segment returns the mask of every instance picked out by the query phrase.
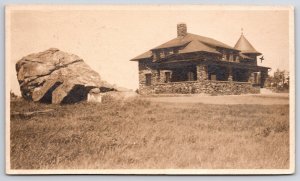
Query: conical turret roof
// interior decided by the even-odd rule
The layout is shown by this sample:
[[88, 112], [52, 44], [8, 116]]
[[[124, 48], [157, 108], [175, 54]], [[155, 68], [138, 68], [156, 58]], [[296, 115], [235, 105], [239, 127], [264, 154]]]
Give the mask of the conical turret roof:
[[250, 53], [248, 54], [254, 54], [261, 55], [261, 53], [257, 51], [245, 37], [242, 32], [241, 36], [235, 45], [234, 48], [239, 50], [243, 53], [246, 54]]

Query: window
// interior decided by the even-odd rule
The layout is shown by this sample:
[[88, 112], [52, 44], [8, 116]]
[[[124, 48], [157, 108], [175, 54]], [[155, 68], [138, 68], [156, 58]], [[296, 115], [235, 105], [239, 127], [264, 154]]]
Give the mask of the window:
[[153, 53], [153, 59], [154, 61], [158, 60], [158, 58], [157, 53]]
[[236, 55], [235, 57], [235, 61], [238, 62], [239, 62], [239, 56]]
[[222, 60], [225, 61], [226, 59], [226, 55], [224, 53], [222, 56]]
[[188, 72], [187, 77], [188, 81], [194, 81], [194, 73], [192, 72]]
[[168, 56], [169, 55], [169, 51], [165, 50], [167, 51], [164, 51], [165, 56]]
[[165, 83], [166, 83], [170, 82], [171, 78], [171, 73], [169, 72], [165, 72]]
[[254, 75], [254, 83], [257, 84], [258, 82], [258, 73], [255, 72]]
[[226, 60], [229, 61], [230, 59], [230, 54], [226, 54]]
[[151, 84], [151, 76], [152, 78], [151, 74], [145, 74], [146, 80], [146, 86], [150, 86]]
[[157, 51], [153, 51], [153, 61], [156, 61], [160, 59], [160, 53]]

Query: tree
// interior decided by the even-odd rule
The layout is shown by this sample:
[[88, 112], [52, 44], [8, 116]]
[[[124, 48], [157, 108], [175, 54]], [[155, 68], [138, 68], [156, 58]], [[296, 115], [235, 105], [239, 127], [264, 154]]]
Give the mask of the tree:
[[268, 79], [268, 83], [269, 87], [272, 87], [277, 89], [278, 90], [282, 90], [287, 89], [288, 91], [289, 87], [289, 72], [284, 70], [277, 69], [274, 73], [273, 76], [269, 76]]

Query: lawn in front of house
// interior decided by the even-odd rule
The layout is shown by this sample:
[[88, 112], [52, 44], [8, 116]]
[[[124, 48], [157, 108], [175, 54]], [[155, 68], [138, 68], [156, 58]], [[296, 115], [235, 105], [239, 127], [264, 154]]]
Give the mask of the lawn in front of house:
[[21, 100], [11, 102], [11, 112], [32, 112], [40, 110], [54, 110], [45, 113], [29, 115], [12, 115], [10, 123], [11, 141], [10, 153], [11, 169], [117, 169], [130, 168], [141, 169], [190, 168], [213, 169], [252, 169], [256, 168], [273, 169], [289, 168], [289, 104], [271, 105], [247, 104], [229, 105], [222, 105], [198, 103], [180, 103], [154, 102], [139, 98], [121, 102], [113, 100], [102, 103], [90, 103], [84, 102], [71, 105], [51, 105], [29, 102]]

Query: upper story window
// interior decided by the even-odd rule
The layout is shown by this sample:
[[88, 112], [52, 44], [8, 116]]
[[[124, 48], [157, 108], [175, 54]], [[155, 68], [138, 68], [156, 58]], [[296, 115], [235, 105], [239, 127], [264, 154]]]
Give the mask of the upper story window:
[[158, 59], [158, 57], [156, 52], [154, 53], [153, 54], [153, 61], [159, 60]]
[[239, 62], [239, 56], [237, 55], [233, 55], [233, 61], [235, 62]]
[[160, 58], [165, 58], [165, 52], [163, 51], [162, 50], [159, 54]]
[[230, 54], [228, 52], [226, 55], [226, 60], [229, 61], [230, 59]]
[[175, 54], [178, 53], [178, 49], [160, 49], [162, 50], [157, 50], [153, 51], [153, 61], [155, 61], [165, 58], [169, 55]]
[[222, 54], [222, 61], [226, 61], [226, 55], [224, 54]]
[[174, 53], [173, 50], [169, 50], [167, 51], [168, 55], [170, 55]]
[[155, 51], [153, 51], [153, 61], [157, 61], [157, 60], [161, 59], [161, 52]]

